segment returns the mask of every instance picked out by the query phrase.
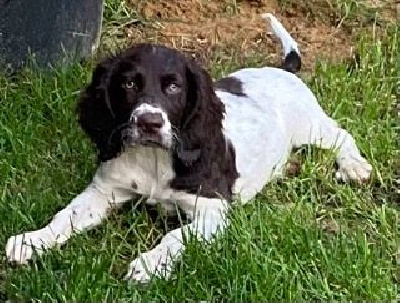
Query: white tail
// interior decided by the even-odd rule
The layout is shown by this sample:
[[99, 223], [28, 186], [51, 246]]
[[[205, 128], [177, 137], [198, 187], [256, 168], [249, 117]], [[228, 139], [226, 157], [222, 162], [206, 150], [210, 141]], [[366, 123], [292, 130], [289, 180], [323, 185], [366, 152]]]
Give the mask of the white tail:
[[281, 41], [283, 48], [284, 55], [285, 59], [282, 63], [282, 68], [290, 72], [294, 73], [300, 70], [301, 66], [301, 62], [300, 53], [297, 42], [293, 38], [279, 21], [270, 13], [265, 13], [260, 16], [268, 21], [273, 32]]
[[300, 55], [300, 52], [298, 48], [298, 44], [297, 43], [279, 21], [270, 13], [265, 13], [261, 15], [265, 20], [269, 21], [272, 30], [276, 36], [280, 39], [283, 46], [285, 56], [289, 54], [292, 51], [294, 51]]

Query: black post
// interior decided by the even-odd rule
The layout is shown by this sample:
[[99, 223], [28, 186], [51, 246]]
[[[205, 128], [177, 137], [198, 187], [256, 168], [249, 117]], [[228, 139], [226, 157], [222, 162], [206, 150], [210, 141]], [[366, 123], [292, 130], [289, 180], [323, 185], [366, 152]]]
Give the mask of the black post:
[[100, 35], [102, 16], [102, 0], [0, 0], [0, 70], [12, 71], [24, 65], [31, 54], [38, 66], [42, 67], [56, 63], [64, 64], [74, 60], [78, 60], [92, 54], [97, 46]]

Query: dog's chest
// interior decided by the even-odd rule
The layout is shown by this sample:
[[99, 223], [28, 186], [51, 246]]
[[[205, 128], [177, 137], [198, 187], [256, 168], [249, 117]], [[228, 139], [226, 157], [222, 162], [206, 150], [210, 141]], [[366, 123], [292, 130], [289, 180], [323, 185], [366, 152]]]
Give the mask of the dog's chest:
[[135, 193], [143, 195], [153, 199], [159, 199], [166, 200], [171, 198], [172, 191], [169, 186], [170, 180], [174, 178], [174, 173], [172, 167], [171, 157], [167, 151], [158, 148], [142, 147], [129, 149], [116, 158], [105, 164], [103, 168], [104, 174], [107, 174], [116, 185], [130, 190]]

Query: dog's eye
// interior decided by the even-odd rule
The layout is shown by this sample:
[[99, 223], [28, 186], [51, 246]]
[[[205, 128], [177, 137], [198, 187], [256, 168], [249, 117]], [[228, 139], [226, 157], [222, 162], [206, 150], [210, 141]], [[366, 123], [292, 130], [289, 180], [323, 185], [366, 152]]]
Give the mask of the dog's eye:
[[181, 88], [175, 83], [173, 82], [169, 84], [166, 88], [166, 92], [169, 94], [174, 94], [180, 92]]
[[133, 81], [128, 81], [124, 83], [124, 87], [127, 89], [136, 89], [137, 87], [136, 83]]

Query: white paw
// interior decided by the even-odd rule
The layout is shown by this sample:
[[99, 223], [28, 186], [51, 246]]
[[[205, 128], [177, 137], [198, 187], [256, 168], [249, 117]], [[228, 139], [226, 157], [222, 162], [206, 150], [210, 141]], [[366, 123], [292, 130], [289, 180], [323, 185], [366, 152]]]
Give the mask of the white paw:
[[353, 180], [359, 183], [363, 183], [369, 179], [372, 171], [372, 166], [368, 163], [366, 159], [365, 159], [359, 155], [355, 156], [350, 155], [338, 160], [339, 168], [336, 174], [336, 179], [346, 181]]
[[51, 238], [49, 234], [45, 229], [24, 233], [19, 235], [13, 236], [7, 241], [6, 248], [6, 254], [8, 261], [13, 262], [20, 264], [25, 264], [32, 259], [34, 252], [39, 255], [43, 253], [46, 248], [52, 246]]
[[125, 278], [131, 280], [141, 283], [149, 283], [152, 277], [153, 276], [169, 278], [172, 269], [173, 261], [170, 256], [170, 255], [166, 249], [156, 247], [156, 248], [140, 255], [140, 256], [130, 263], [127, 274]]

